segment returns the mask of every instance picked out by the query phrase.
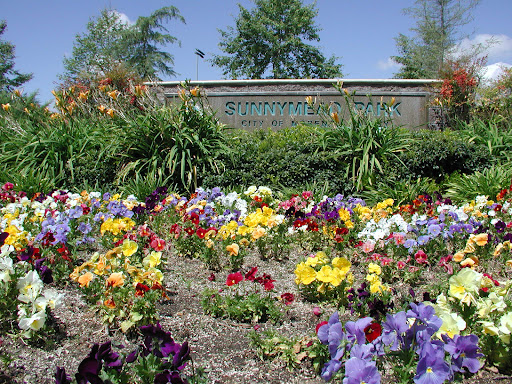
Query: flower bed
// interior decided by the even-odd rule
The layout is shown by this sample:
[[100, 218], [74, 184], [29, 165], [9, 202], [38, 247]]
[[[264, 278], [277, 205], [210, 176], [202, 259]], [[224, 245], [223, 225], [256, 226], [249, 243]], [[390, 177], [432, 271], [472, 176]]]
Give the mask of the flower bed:
[[[57, 191], [48, 196], [38, 195], [31, 199], [13, 191], [11, 183], [2, 186], [0, 282], [5, 297], [0, 306], [2, 334], [10, 330], [29, 340], [44, 338], [49, 329], [46, 323], [63, 299], [58, 290], [66, 286], [77, 287], [112, 334], [120, 333], [132, 339], [143, 329], [153, 329], [161, 318], [159, 305], [169, 299], [168, 280], [180, 277], [165, 275], [165, 265], [171, 248], [178, 257], [201, 260], [211, 272], [202, 297], [205, 312], [232, 321], [260, 324], [266, 319], [277, 323], [298, 301], [323, 308], [326, 325], [321, 323], [316, 330], [318, 337], [289, 344], [276, 342], [273, 350], [269, 341], [280, 337], [254, 337], [254, 348], [263, 359], [285, 355], [295, 368], [308, 360], [324, 380], [380, 382], [383, 367], [391, 367], [401, 382], [440, 382], [462, 379], [479, 371], [484, 365], [496, 367], [506, 375], [511, 371], [510, 335], [512, 331], [510, 291], [511, 245], [510, 189], [503, 190], [494, 201], [482, 196], [458, 207], [440, 196], [422, 195], [407, 205], [396, 206], [391, 198], [368, 208], [363, 200], [338, 196], [317, 199], [308, 191], [285, 200], [277, 200], [270, 189], [251, 187], [241, 194], [199, 189], [190, 197], [180, 196], [159, 188], [142, 203], [132, 197], [95, 193]], [[247, 267], [244, 262], [253, 254], [259, 255], [260, 264], [295, 260], [287, 279], [295, 283], [295, 292], [273, 290], [278, 278]], [[155, 377], [167, 369], [167, 379], [197, 381], [200, 375], [182, 373], [176, 367], [161, 366], [151, 374]], [[97, 354], [88, 358], [97, 361], [93, 374], [100, 377], [101, 367], [120, 368], [103, 364]], [[316, 329], [311, 329], [302, 336], [313, 337]], [[61, 382], [67, 382], [66, 374], [59, 370]]]

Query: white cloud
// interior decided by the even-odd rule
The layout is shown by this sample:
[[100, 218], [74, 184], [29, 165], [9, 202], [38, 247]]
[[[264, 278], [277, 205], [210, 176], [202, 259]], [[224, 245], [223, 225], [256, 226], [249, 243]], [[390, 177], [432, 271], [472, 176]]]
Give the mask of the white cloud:
[[135, 23], [131, 21], [127, 15], [118, 11], [114, 10], [113, 10], [109, 12], [111, 12], [115, 14], [119, 17], [119, 21], [123, 24], [125, 24], [129, 26], [134, 24]]
[[390, 57], [386, 59], [388, 60], [379, 60], [376, 65], [379, 70], [386, 71], [393, 69], [398, 69], [400, 66], [400, 64], [399, 64], [394, 61], [393, 61], [391, 57]]
[[512, 61], [512, 38], [503, 34], [498, 35], [484, 34], [480, 34], [471, 39], [463, 39], [461, 43], [458, 46], [455, 52], [455, 56], [479, 47], [483, 50], [480, 56], [487, 56], [489, 63], [508, 61]]

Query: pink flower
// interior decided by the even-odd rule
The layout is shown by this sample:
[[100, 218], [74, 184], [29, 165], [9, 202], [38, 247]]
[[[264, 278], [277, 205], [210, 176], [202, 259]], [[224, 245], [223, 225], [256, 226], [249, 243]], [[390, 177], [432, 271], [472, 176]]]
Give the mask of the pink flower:
[[402, 233], [393, 233], [393, 237], [396, 245], [400, 245], [404, 244], [405, 240], [405, 235]]
[[302, 193], [302, 198], [306, 200], [312, 197], [313, 193], [310, 191], [305, 191], [303, 192]]
[[362, 248], [363, 252], [368, 253], [372, 252], [374, 250], [375, 244], [373, 242], [369, 241], [362, 243]]
[[406, 262], [402, 261], [398, 261], [397, 264], [397, 268], [400, 269], [400, 270], [405, 268], [406, 264]]
[[318, 307], [314, 307], [313, 310], [313, 314], [316, 316], [320, 316], [321, 314], [322, 313], [320, 308]]
[[427, 256], [425, 252], [422, 250], [418, 250], [415, 255], [415, 259], [417, 263], [422, 264], [428, 264]]
[[393, 262], [393, 260], [389, 258], [382, 257], [380, 260], [382, 266], [386, 266], [392, 264]]

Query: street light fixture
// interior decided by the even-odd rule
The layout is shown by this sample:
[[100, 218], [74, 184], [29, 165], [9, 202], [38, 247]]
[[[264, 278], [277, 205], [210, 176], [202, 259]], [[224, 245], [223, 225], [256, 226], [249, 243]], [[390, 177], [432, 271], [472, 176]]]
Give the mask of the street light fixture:
[[198, 80], [198, 69], [199, 57], [203, 59], [204, 59], [205, 55], [205, 53], [198, 49], [195, 50], [196, 60], [196, 80]]

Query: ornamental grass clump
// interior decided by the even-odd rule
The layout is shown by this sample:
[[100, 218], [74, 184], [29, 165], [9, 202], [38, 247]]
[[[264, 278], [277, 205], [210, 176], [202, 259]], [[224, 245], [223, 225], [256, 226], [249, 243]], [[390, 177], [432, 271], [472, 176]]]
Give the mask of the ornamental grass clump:
[[[293, 294], [284, 294], [279, 298], [275, 297], [274, 285], [274, 281], [269, 274], [264, 274], [257, 276], [258, 267], [253, 267], [247, 273], [238, 272], [232, 273], [227, 276], [225, 287], [218, 290], [208, 288], [203, 291], [201, 303], [205, 312], [215, 317], [225, 317], [236, 321], [249, 323], [268, 322], [277, 322], [282, 316], [279, 306], [279, 301], [281, 301], [286, 305], [291, 303], [294, 299]], [[213, 275], [210, 280], [215, 280]]]

